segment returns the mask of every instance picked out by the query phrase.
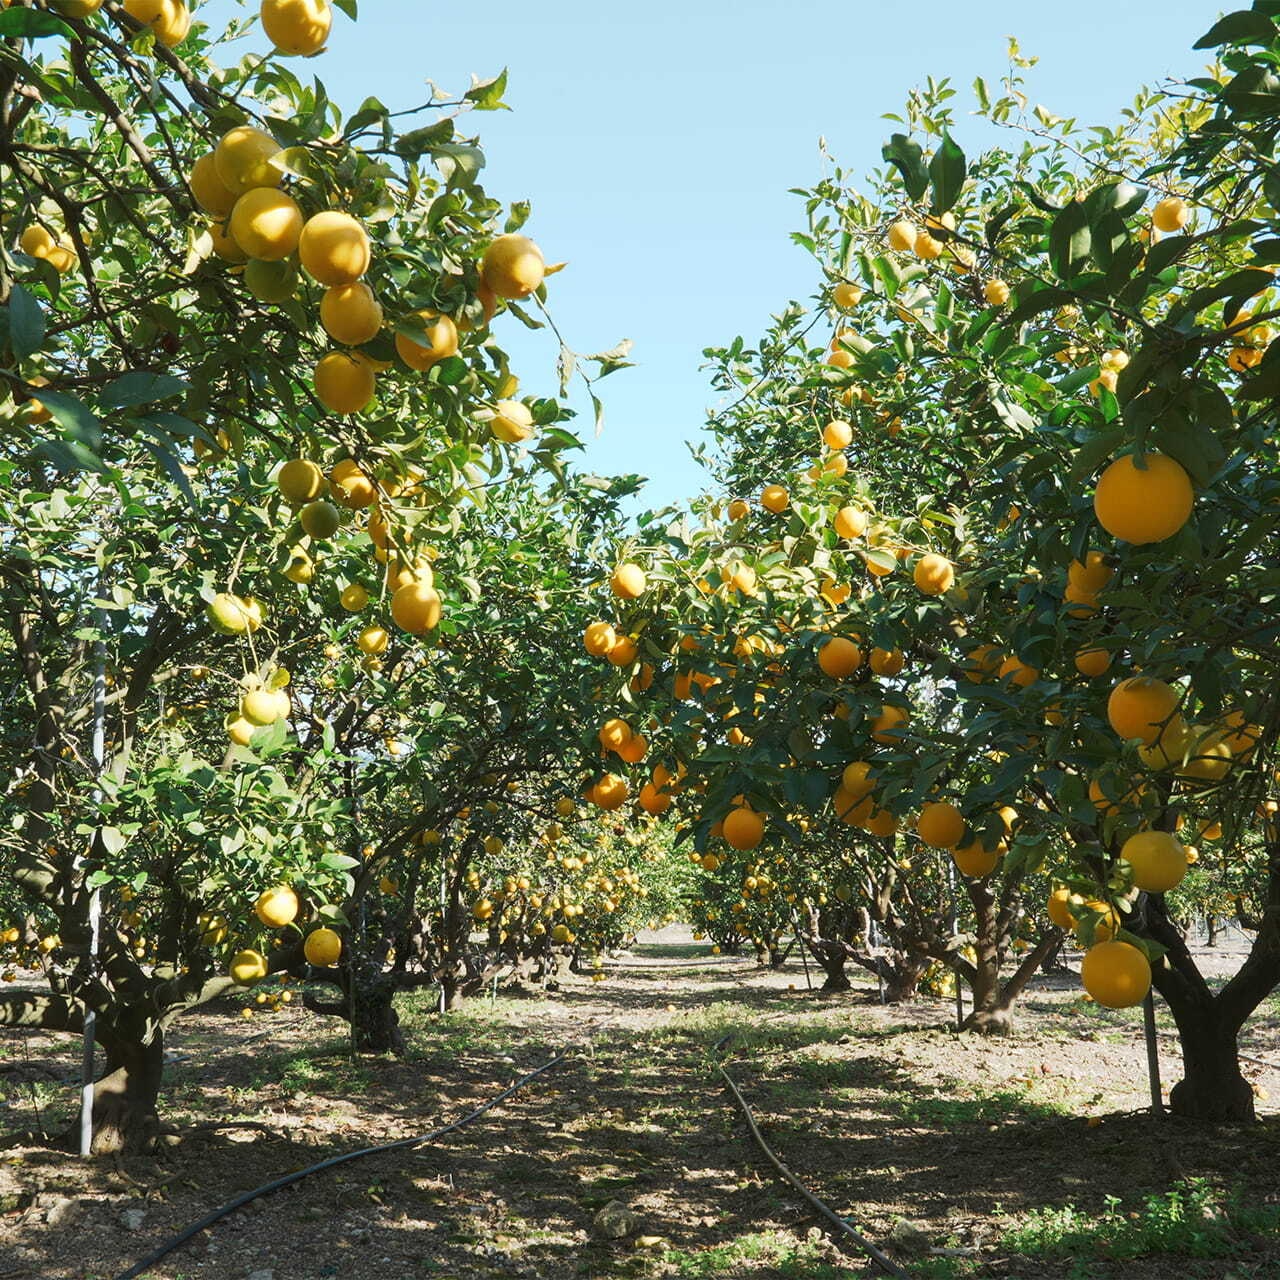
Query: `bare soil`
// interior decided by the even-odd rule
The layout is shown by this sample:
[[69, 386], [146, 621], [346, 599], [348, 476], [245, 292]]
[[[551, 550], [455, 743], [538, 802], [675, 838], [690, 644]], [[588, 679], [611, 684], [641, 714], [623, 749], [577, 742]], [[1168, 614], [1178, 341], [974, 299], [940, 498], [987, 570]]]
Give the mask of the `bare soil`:
[[[805, 1277], [811, 1280], [875, 1274], [851, 1243], [836, 1246], [807, 1205], [765, 1163], [715, 1068], [723, 1062], [751, 1104], [767, 1140], [808, 1187], [890, 1254], [911, 1278], [1002, 1277], [1006, 1280], [1258, 1280], [1280, 1276], [1280, 1235], [1231, 1219], [1231, 1206], [1280, 1214], [1280, 1018], [1269, 1004], [1247, 1029], [1245, 1051], [1278, 1067], [1246, 1063], [1262, 1117], [1256, 1125], [1213, 1128], [1151, 1118], [1139, 1015], [1084, 1004], [1071, 976], [1039, 979], [1020, 1005], [1016, 1036], [999, 1041], [955, 1034], [953, 1001], [881, 1007], [873, 984], [833, 997], [810, 990], [798, 959], [776, 972], [722, 956], [668, 931], [607, 964], [605, 982], [573, 978], [556, 994], [499, 995], [438, 1019], [423, 1001], [404, 1005], [409, 1057], [352, 1059], [343, 1027], [292, 1007], [244, 1020], [244, 997], [195, 1015], [171, 1037], [164, 1117], [177, 1134], [156, 1157], [85, 1163], [46, 1140], [14, 1138], [0, 1153], [0, 1280], [111, 1280], [186, 1226], [241, 1193], [331, 1156], [424, 1133], [461, 1116], [567, 1046], [570, 1056], [508, 1101], [438, 1143], [368, 1157], [315, 1175], [235, 1212], [146, 1271], [151, 1280], [403, 1280], [408, 1277]], [[71, 1122], [80, 1045], [72, 1037], [0, 1031], [0, 1128], [57, 1133]], [[1201, 1187], [1196, 1212], [1216, 1242], [1130, 1256], [1112, 1229], [1062, 1255], [1009, 1242], [1044, 1210], [1071, 1204], [1086, 1223], [1099, 1222], [1113, 1196], [1112, 1222], [1147, 1223], [1143, 1201], [1189, 1184]], [[607, 1239], [594, 1220], [613, 1201], [635, 1214], [625, 1238]], [[1161, 1040], [1165, 1089], [1177, 1079], [1176, 1041]], [[1209, 968], [1232, 969], [1239, 950], [1210, 956]]]

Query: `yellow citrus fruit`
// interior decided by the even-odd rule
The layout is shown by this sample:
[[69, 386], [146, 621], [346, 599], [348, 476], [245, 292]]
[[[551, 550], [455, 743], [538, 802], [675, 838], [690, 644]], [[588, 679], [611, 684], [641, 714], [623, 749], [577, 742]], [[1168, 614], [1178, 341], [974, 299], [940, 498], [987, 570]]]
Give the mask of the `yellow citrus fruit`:
[[841, 450], [847, 447], [852, 442], [853, 432], [851, 424], [845, 420], [835, 419], [826, 424], [823, 430], [823, 441], [830, 450]]
[[425, 327], [426, 345], [403, 333], [397, 333], [395, 337], [396, 350], [403, 362], [414, 370], [425, 371], [438, 362], [457, 353], [459, 344], [457, 328], [451, 318], [431, 311], [421, 311], [416, 314]]
[[736, 850], [743, 851], [756, 848], [763, 838], [764, 822], [760, 815], [748, 807], [741, 806], [732, 810], [726, 817], [723, 824], [723, 834], [727, 843]]
[[124, 10], [141, 23], [152, 28], [157, 41], [167, 47], [174, 47], [186, 38], [190, 25], [190, 14], [183, 0], [124, 0]]
[[227, 223], [215, 222], [208, 227], [214, 254], [224, 261], [233, 265], [239, 265], [248, 261], [248, 257], [231, 235]]
[[869, 518], [865, 512], [852, 506], [848, 506], [839, 509], [834, 518], [834, 527], [837, 534], [840, 538], [850, 540], [860, 537], [867, 529]]
[[860, 302], [864, 292], [859, 286], [846, 282], [840, 282], [833, 290], [833, 299], [837, 307], [846, 310], [850, 310]]
[[851, 640], [845, 637], [837, 636], [823, 642], [818, 651], [818, 664], [822, 671], [833, 679], [843, 679], [849, 677], [862, 665], [864, 658], [862, 650]]
[[782, 486], [772, 483], [764, 488], [761, 495], [761, 506], [773, 513], [780, 513], [788, 507], [790, 500], [787, 490]]
[[904, 219], [896, 221], [890, 225], [887, 235], [888, 245], [893, 249], [899, 252], [912, 252], [915, 248], [917, 239], [920, 233], [914, 224]]
[[296, 918], [299, 908], [299, 901], [293, 889], [287, 885], [277, 885], [263, 892], [255, 903], [255, 914], [264, 925], [270, 928], [281, 928], [287, 926]]
[[287, 462], [282, 466], [276, 477], [276, 484], [283, 497], [292, 504], [304, 504], [317, 498], [323, 489], [324, 477], [319, 467], [313, 462], [303, 459], [295, 459]]
[[335, 414], [348, 415], [360, 412], [373, 400], [376, 390], [376, 374], [370, 361], [359, 352], [333, 351], [322, 356], [314, 370], [314, 386], [317, 397], [327, 410]]
[[225, 189], [237, 197], [254, 188], [271, 188], [279, 186], [284, 176], [284, 170], [272, 162], [281, 150], [280, 145], [268, 133], [251, 126], [238, 126], [224, 134], [213, 153], [215, 175]]
[[236, 745], [249, 746], [256, 728], [255, 726], [238, 714], [227, 717], [225, 724], [229, 739]]
[[1010, 289], [1007, 283], [1000, 279], [992, 279], [985, 282], [983, 291], [986, 302], [992, 306], [1003, 306], [1008, 301], [1010, 294]]
[[221, 219], [230, 216], [238, 197], [219, 178], [213, 153], [207, 153], [196, 160], [189, 175], [188, 184], [195, 202], [205, 211]]
[[268, 964], [264, 955], [253, 949], [244, 949], [234, 955], [229, 966], [229, 974], [237, 984], [247, 986], [267, 976]]
[[1023, 662], [1017, 656], [1009, 655], [1000, 662], [996, 672], [998, 678], [1003, 679], [1007, 677], [1011, 679], [1013, 684], [1018, 687], [1027, 687], [1035, 682], [1040, 676], [1040, 671]]
[[275, 188], [260, 187], [249, 190], [238, 198], [231, 214], [229, 226], [231, 237], [250, 258], [273, 262], [286, 258], [297, 248], [303, 224], [303, 213], [291, 196]]
[[358, 647], [368, 656], [375, 657], [385, 652], [389, 645], [390, 637], [385, 628], [376, 624], [364, 628], [358, 635], [356, 641]]
[[1152, 893], [1163, 893], [1177, 886], [1185, 876], [1187, 867], [1186, 848], [1172, 834], [1162, 831], [1148, 830], [1135, 833], [1126, 840], [1121, 850], [1121, 857], [1130, 863], [1133, 884], [1138, 888]]
[[255, 726], [265, 726], [275, 723], [279, 716], [279, 710], [273, 690], [257, 689], [245, 693], [240, 700], [240, 714], [243, 719]]
[[960, 873], [973, 878], [982, 878], [990, 874], [999, 863], [1002, 851], [998, 848], [989, 850], [980, 840], [975, 840], [968, 845], [952, 849], [952, 856]]
[[617, 566], [611, 577], [610, 584], [612, 593], [620, 599], [631, 600], [639, 598], [646, 590], [647, 580], [644, 570], [635, 563], [627, 562]]
[[881, 712], [872, 722], [872, 736], [874, 740], [885, 745], [894, 745], [902, 742], [903, 728], [909, 718], [909, 712], [904, 708], [891, 705], [883, 705]]
[[1095, 678], [1106, 672], [1111, 665], [1112, 655], [1108, 650], [1100, 648], [1080, 648], [1074, 656], [1074, 664], [1079, 673], [1090, 678]]
[[1109, 1008], [1123, 1008], [1141, 1004], [1151, 987], [1151, 970], [1146, 955], [1130, 944], [1119, 940], [1098, 942], [1086, 952], [1081, 965], [1081, 979], [1084, 989], [1099, 1004]]
[[271, 261], [252, 259], [245, 265], [244, 278], [245, 286], [254, 297], [265, 303], [278, 304], [294, 296], [298, 283], [297, 271], [292, 261], [285, 260]]
[[352, 459], [344, 459], [336, 464], [330, 472], [329, 481], [334, 498], [339, 504], [353, 510], [366, 508], [373, 503], [377, 496], [375, 484], [366, 472]]
[[1063, 887], [1054, 887], [1049, 897], [1047, 905], [1047, 912], [1052, 922], [1060, 928], [1064, 929], [1072, 929], [1075, 924], [1075, 918], [1070, 912], [1071, 891]]
[[923, 594], [934, 596], [943, 594], [951, 589], [955, 580], [954, 569], [950, 561], [940, 555], [930, 553], [921, 557], [914, 567], [913, 578], [916, 586]]
[[331, 287], [353, 284], [367, 272], [371, 258], [371, 244], [365, 228], [352, 216], [341, 211], [327, 210], [314, 215], [306, 221], [301, 233], [298, 248], [301, 265], [318, 283]]
[[534, 434], [534, 422], [531, 410], [519, 400], [505, 399], [497, 402], [490, 426], [494, 436], [506, 443], [516, 444], [528, 439]]
[[1142, 456], [1141, 467], [1133, 454], [1117, 459], [1108, 466], [1097, 482], [1094, 500], [1095, 515], [1104, 529], [1114, 537], [1138, 545], [1160, 542], [1174, 535], [1187, 523], [1194, 505], [1194, 493], [1190, 479], [1180, 464], [1163, 454], [1151, 452]]
[[51, 232], [39, 224], [31, 224], [24, 229], [21, 235], [19, 245], [22, 251], [32, 257], [41, 258], [46, 258], [56, 246], [57, 242]]
[[618, 638], [615, 630], [611, 624], [601, 621], [590, 623], [584, 632], [584, 647], [591, 656], [598, 657], [605, 657], [616, 643]]
[[1114, 572], [1101, 552], [1091, 551], [1087, 553], [1084, 561], [1073, 560], [1068, 567], [1068, 583], [1090, 597], [1095, 596], [1109, 584]]
[[224, 592], [216, 594], [207, 607], [206, 614], [212, 626], [221, 634], [232, 635], [244, 634], [251, 629], [251, 621], [243, 599], [231, 593]]
[[291, 56], [311, 56], [322, 49], [329, 35], [332, 19], [329, 0], [262, 0], [260, 16], [264, 32], [280, 54]]
[[1186, 760], [1177, 767], [1178, 775], [1208, 782], [1221, 781], [1228, 773], [1233, 763], [1232, 751], [1222, 729], [1216, 726], [1192, 725], [1187, 727], [1187, 735], [1190, 745], [1186, 750]]
[[733, 499], [728, 506], [728, 516], [730, 520], [735, 521], [741, 520], [749, 514], [750, 508], [748, 503], [741, 499]]
[[323, 327], [333, 340], [347, 346], [359, 346], [372, 340], [380, 332], [383, 322], [382, 308], [369, 286], [362, 281], [330, 287], [325, 291], [320, 304], [320, 318]]
[[900, 649], [887, 650], [877, 647], [872, 649], [869, 662], [870, 667], [875, 674], [886, 677], [892, 677], [898, 675], [903, 669], [905, 665], [905, 656]]
[[305, 532], [313, 538], [322, 539], [330, 538], [338, 530], [340, 523], [340, 514], [333, 504], [324, 500], [316, 500], [304, 506], [299, 515], [300, 522]]
[[391, 598], [391, 615], [397, 625], [410, 634], [420, 634], [433, 629], [439, 624], [442, 608], [441, 600], [435, 589], [423, 583], [415, 582], [398, 589]]
[[352, 583], [342, 590], [339, 599], [341, 607], [348, 612], [359, 612], [365, 608], [369, 601], [369, 593], [364, 586], [358, 583]]
[[1157, 230], [1166, 233], [1180, 231], [1190, 219], [1190, 210], [1185, 201], [1177, 197], [1168, 197], [1159, 201], [1154, 207], [1152, 213], [1152, 221]]
[[496, 297], [515, 300], [529, 297], [541, 284], [545, 275], [545, 261], [537, 245], [526, 236], [514, 234], [498, 236], [487, 248], [482, 258], [480, 272], [483, 283]]
[[939, 849], [949, 849], [959, 844], [964, 834], [965, 822], [960, 810], [951, 802], [929, 802], [923, 805], [917, 824], [917, 833], [926, 844]]
[[340, 957], [342, 950], [342, 942], [340, 936], [333, 930], [322, 926], [308, 934], [304, 944], [304, 956], [309, 963], [317, 967], [331, 967]]
[[595, 782], [588, 790], [587, 799], [599, 807], [609, 811], [617, 810], [627, 799], [629, 790], [626, 780], [609, 772]]
[[1108, 698], [1107, 715], [1112, 729], [1124, 740], [1138, 738], [1148, 745], [1155, 743], [1164, 725], [1171, 720], [1179, 704], [1180, 694], [1176, 688], [1163, 681], [1148, 676], [1139, 676], [1126, 679], [1114, 686]]
[[614, 717], [605, 721], [598, 732], [598, 739], [603, 749], [616, 751], [632, 738], [633, 732], [629, 724], [621, 718]]

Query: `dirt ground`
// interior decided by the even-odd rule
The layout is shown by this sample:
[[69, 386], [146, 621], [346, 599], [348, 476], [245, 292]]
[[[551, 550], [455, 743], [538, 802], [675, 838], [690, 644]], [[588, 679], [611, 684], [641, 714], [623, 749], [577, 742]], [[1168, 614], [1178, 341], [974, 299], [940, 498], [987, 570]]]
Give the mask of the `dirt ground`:
[[[1262, 1280], [1280, 1275], [1280, 1005], [1264, 1006], [1246, 1032], [1246, 1052], [1279, 1065], [1244, 1064], [1258, 1094], [1259, 1124], [1214, 1129], [1150, 1117], [1138, 1011], [1112, 1013], [1082, 1002], [1071, 977], [1041, 979], [1022, 1001], [1016, 1036], [999, 1042], [954, 1034], [952, 1001], [882, 1008], [871, 983], [835, 997], [809, 990], [798, 959], [770, 972], [667, 933], [608, 963], [603, 983], [573, 978], [560, 992], [480, 1000], [441, 1020], [428, 1012], [429, 998], [404, 1006], [409, 1058], [351, 1058], [342, 1026], [295, 1009], [242, 1019], [243, 998], [195, 1015], [171, 1037], [163, 1117], [178, 1133], [157, 1158], [84, 1163], [46, 1143], [20, 1140], [0, 1150], [0, 1280], [112, 1280], [180, 1230], [241, 1193], [336, 1154], [421, 1134], [457, 1118], [567, 1047], [569, 1056], [512, 1098], [439, 1143], [373, 1155], [315, 1175], [233, 1213], [143, 1273], [152, 1280], [384, 1280], [510, 1277], [840, 1277], [878, 1274], [850, 1241], [837, 1247], [807, 1204], [767, 1166], [715, 1068], [723, 1062], [752, 1106], [766, 1139], [802, 1181], [913, 1277], [1024, 1280]], [[0, 1031], [0, 1129], [59, 1131], [76, 1100], [77, 1040]], [[626, 1235], [611, 1239], [597, 1217], [609, 1204], [627, 1209]], [[1165, 1088], [1177, 1079], [1176, 1042], [1162, 1041]]]

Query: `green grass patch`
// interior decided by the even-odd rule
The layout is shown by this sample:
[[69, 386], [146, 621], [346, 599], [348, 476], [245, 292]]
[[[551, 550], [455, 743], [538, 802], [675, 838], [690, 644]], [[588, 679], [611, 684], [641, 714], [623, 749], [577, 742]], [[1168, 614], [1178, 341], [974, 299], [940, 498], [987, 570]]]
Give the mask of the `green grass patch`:
[[675, 1269], [675, 1274], [688, 1280], [718, 1280], [742, 1275], [745, 1270], [769, 1267], [774, 1274], [799, 1280], [845, 1280], [854, 1273], [850, 1267], [833, 1265], [822, 1260], [824, 1250], [818, 1244], [799, 1240], [788, 1232], [765, 1232], [746, 1235], [728, 1243], [698, 1251], [666, 1250], [662, 1259]]
[[[997, 1089], [989, 1092], [975, 1091], [968, 1097], [944, 1096], [923, 1096], [917, 1092], [886, 1096], [886, 1102], [893, 1113], [909, 1123], [936, 1128], [944, 1128], [967, 1124], [993, 1124], [1015, 1119], [1020, 1121], [1030, 1119], [1042, 1120], [1055, 1119], [1070, 1113], [1061, 1103], [1035, 1098], [1027, 1090]], [[957, 1089], [964, 1087], [957, 1081]]]
[[1089, 1257], [1111, 1259], [1134, 1259], [1162, 1253], [1198, 1258], [1248, 1257], [1252, 1250], [1248, 1237], [1280, 1235], [1280, 1206], [1245, 1206], [1238, 1195], [1223, 1197], [1204, 1179], [1192, 1178], [1167, 1191], [1146, 1196], [1136, 1208], [1126, 1210], [1118, 1197], [1107, 1197], [1104, 1211], [1080, 1210], [1071, 1205], [1034, 1211], [1024, 1222], [1004, 1235], [1003, 1244], [1028, 1257]]

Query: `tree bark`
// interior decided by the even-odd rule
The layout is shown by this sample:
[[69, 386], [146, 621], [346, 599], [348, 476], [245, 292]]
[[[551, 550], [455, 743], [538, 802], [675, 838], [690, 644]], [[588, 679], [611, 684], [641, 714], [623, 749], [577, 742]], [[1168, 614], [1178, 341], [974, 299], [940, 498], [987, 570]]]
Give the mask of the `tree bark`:
[[1181, 1117], [1214, 1122], [1249, 1122], [1255, 1119], [1254, 1099], [1251, 1087], [1239, 1071], [1237, 1029], [1228, 1025], [1215, 1009], [1208, 1007], [1175, 1011], [1182, 1051], [1184, 1076], [1170, 1092], [1170, 1111]]
[[92, 1155], [150, 1151], [159, 1132], [158, 1099], [163, 1075], [163, 1034], [158, 1029], [146, 1045], [132, 1036], [100, 1031], [100, 1038], [106, 1053], [106, 1072], [94, 1085]]

